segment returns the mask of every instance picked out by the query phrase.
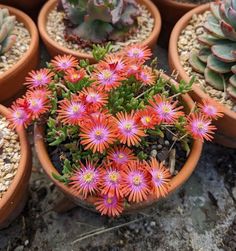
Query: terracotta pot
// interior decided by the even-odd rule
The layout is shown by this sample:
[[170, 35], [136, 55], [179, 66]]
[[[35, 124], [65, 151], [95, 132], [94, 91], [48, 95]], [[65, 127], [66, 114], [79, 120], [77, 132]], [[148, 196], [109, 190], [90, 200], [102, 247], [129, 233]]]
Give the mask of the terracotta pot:
[[[60, 45], [53, 40], [48, 34], [46, 30], [46, 25], [48, 14], [56, 7], [58, 0], [49, 0], [43, 7], [39, 15], [38, 20], [38, 25], [40, 34], [43, 41], [50, 55], [53, 57], [59, 54], [68, 54], [73, 55], [80, 59], [89, 59], [90, 61], [91, 62], [95, 62], [93, 58], [90, 54], [78, 52], [66, 48]], [[143, 41], [143, 44], [148, 46], [153, 49], [156, 44], [160, 32], [161, 26], [161, 17], [159, 12], [155, 5], [149, 0], [137, 0], [138, 3], [145, 5], [152, 15], [155, 20], [154, 28], [151, 34], [147, 39]]]
[[11, 7], [3, 5], [0, 5], [0, 8], [9, 8], [10, 14], [15, 15], [17, 20], [23, 23], [30, 33], [31, 37], [31, 43], [27, 52], [23, 55], [21, 59], [8, 70], [2, 74], [0, 74], [0, 103], [9, 103], [9, 99], [11, 98], [23, 89], [23, 84], [25, 80], [27, 73], [36, 67], [39, 61], [39, 38], [37, 29], [33, 21], [25, 14], [23, 12]]
[[[31, 172], [32, 163], [31, 152], [26, 132], [24, 129], [18, 129], [17, 133], [19, 137], [21, 150], [21, 157], [18, 168], [17, 172], [10, 186], [7, 191], [0, 200], [0, 229], [7, 227], [21, 212], [26, 202], [28, 193], [28, 184]], [[10, 113], [8, 109], [0, 104], [0, 114], [5, 117]]]
[[[95, 198], [91, 196], [85, 201], [81, 198], [83, 197], [76, 196], [69, 190], [68, 186], [65, 185], [52, 177], [52, 173], [59, 174], [54, 166], [51, 161], [48, 153], [46, 144], [44, 140], [44, 126], [38, 124], [35, 126], [34, 133], [34, 140], [36, 152], [40, 162], [44, 170], [48, 176], [63, 193], [72, 201], [76, 204], [90, 210], [95, 211], [93, 204]], [[184, 165], [179, 173], [171, 180], [170, 185], [170, 192], [174, 191], [182, 185], [190, 176], [194, 170], [197, 164], [200, 157], [203, 144], [200, 140], [194, 140], [191, 151]], [[131, 213], [142, 209], [151, 206], [158, 201], [155, 197], [149, 196], [148, 200], [141, 203], [133, 204], [128, 208], [125, 209], [124, 213]], [[185, 105], [186, 111], [190, 111], [194, 104], [191, 98], [187, 95], [183, 95], [182, 98]], [[162, 73], [162, 77], [169, 80], [168, 76]], [[172, 81], [176, 84], [178, 83]]]
[[[179, 36], [182, 31], [187, 25], [190, 20], [194, 14], [198, 14], [203, 13], [210, 9], [209, 4], [205, 4], [198, 7], [192, 10], [182, 17], [178, 22], [174, 28], [171, 35], [169, 46], [169, 64], [172, 69], [176, 69], [179, 73], [179, 80], [183, 79], [188, 82], [190, 78], [185, 71], [180, 62], [178, 52], [177, 43]], [[231, 110], [220, 104], [224, 114], [224, 117], [214, 122], [218, 129], [215, 136], [215, 142], [229, 147], [236, 148], [236, 113]], [[194, 100], [200, 102], [205, 99], [210, 97], [205, 93], [198, 87], [195, 84], [193, 87], [193, 91], [190, 93]]]
[[163, 22], [160, 37], [160, 45], [165, 48], [168, 48], [169, 38], [172, 30], [177, 21], [186, 13], [197, 6], [197, 4], [189, 3], [182, 3], [175, 0], [153, 0], [153, 1], [159, 9], [160, 11]]
[[1, 4], [5, 4], [16, 8], [22, 10], [26, 13], [33, 17], [36, 17], [38, 12], [39, 12], [41, 7], [47, 0], [1, 0]]

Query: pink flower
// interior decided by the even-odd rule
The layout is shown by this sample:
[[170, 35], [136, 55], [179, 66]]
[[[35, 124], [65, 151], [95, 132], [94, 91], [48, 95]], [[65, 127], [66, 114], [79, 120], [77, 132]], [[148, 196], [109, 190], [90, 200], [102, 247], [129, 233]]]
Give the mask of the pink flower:
[[129, 114], [120, 112], [116, 114], [117, 119], [115, 119], [115, 125], [117, 129], [117, 137], [120, 141], [121, 143], [126, 144], [129, 146], [138, 144], [141, 140], [141, 137], [145, 136], [145, 134], [141, 128], [136, 122], [134, 117], [134, 113], [133, 111]]
[[51, 63], [55, 70], [60, 71], [65, 71], [69, 69], [77, 66], [78, 64], [78, 60], [74, 57], [70, 55], [62, 55], [64, 56], [59, 55], [55, 57], [51, 62]]
[[198, 139], [202, 141], [205, 139], [209, 141], [213, 139], [212, 133], [213, 134], [215, 133], [212, 131], [216, 130], [216, 127], [213, 125], [211, 125], [211, 119], [206, 118], [204, 115], [196, 113], [193, 113], [189, 115], [187, 119], [188, 121], [188, 123], [186, 127], [187, 132], [195, 139]]
[[123, 171], [123, 177], [122, 190], [124, 194], [124, 195], [128, 197], [128, 201], [132, 202], [136, 202], [138, 203], [142, 201], [147, 200], [147, 197], [150, 193], [150, 189], [148, 181], [148, 176], [146, 170], [145, 164], [139, 161], [133, 161], [128, 163], [126, 168]]
[[29, 77], [26, 77], [26, 85], [29, 85], [30, 88], [46, 87], [52, 80], [52, 77], [55, 75], [48, 69], [41, 69], [36, 71], [32, 71], [29, 73]]
[[176, 122], [176, 121], [179, 117], [184, 115], [185, 114], [181, 111], [178, 111], [182, 109], [182, 105], [181, 107], [176, 107], [178, 101], [174, 102], [172, 102], [159, 95], [157, 95], [154, 97], [154, 101], [149, 101], [150, 104], [157, 117], [160, 122], [161, 123], [165, 123], [172, 124]]
[[71, 189], [73, 193], [81, 195], [86, 199], [88, 195], [92, 195], [94, 194], [98, 191], [99, 187], [100, 178], [101, 178], [100, 168], [97, 168], [96, 165], [91, 162], [87, 161], [85, 166], [81, 162], [81, 167], [73, 171], [72, 175], [70, 178], [70, 182], [69, 184]]
[[114, 217], [120, 215], [124, 209], [123, 206], [123, 201], [118, 199], [116, 196], [110, 197], [106, 195], [103, 196], [98, 198], [97, 199], [95, 203], [96, 207], [97, 210], [101, 212], [101, 215], [107, 215], [110, 217]]
[[206, 99], [202, 101], [204, 103], [198, 105], [202, 113], [207, 117], [211, 119], [215, 119], [216, 121], [219, 117], [223, 117], [224, 116], [222, 112], [222, 110], [219, 106], [215, 101], [208, 99]]
[[133, 45], [126, 47], [124, 51], [124, 56], [128, 59], [143, 62], [149, 59], [151, 59], [150, 58], [152, 54], [150, 49], [146, 46], [138, 44], [134, 44], [136, 45]]
[[115, 147], [109, 150], [107, 158], [108, 158], [108, 160], [112, 161], [118, 166], [126, 165], [129, 161], [136, 159], [131, 149], [128, 148], [124, 146], [120, 146], [120, 147], [115, 146]]
[[78, 96], [72, 96], [71, 100], [65, 99], [60, 101], [60, 103], [58, 111], [58, 117], [64, 124], [75, 125], [82, 125], [84, 118], [84, 117], [87, 113], [86, 112], [86, 106], [81, 102], [79, 100]]

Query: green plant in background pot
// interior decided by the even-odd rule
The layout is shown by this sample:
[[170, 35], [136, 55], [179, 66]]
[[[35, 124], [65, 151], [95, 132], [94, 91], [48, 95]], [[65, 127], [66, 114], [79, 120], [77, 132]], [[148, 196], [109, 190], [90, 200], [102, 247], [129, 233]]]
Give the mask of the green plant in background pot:
[[236, 0], [225, 0], [219, 3], [215, 2], [210, 4], [211, 14], [208, 16], [204, 27], [207, 33], [197, 37], [202, 45], [202, 47], [199, 52], [193, 52], [190, 57], [189, 61], [194, 70], [204, 75], [206, 82], [214, 88], [221, 91], [227, 90], [228, 94], [236, 101]]

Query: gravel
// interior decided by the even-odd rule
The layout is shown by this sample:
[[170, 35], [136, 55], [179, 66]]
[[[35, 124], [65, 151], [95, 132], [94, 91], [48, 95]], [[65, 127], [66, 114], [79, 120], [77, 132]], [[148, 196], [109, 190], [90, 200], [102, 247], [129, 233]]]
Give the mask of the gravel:
[[7, 71], [17, 63], [27, 51], [29, 48], [31, 40], [30, 34], [28, 30], [26, 28], [23, 23], [16, 21], [15, 24], [15, 28], [13, 32], [13, 33], [17, 35], [17, 39], [16, 42], [10, 50], [3, 55], [0, 56], [0, 75]]
[[236, 112], [236, 105], [225, 92], [217, 90], [207, 84], [203, 75], [195, 72], [189, 63], [189, 58], [190, 52], [194, 51], [199, 51], [201, 45], [197, 40], [197, 36], [204, 33], [203, 25], [206, 19], [210, 12], [206, 11], [205, 13], [197, 15], [193, 15], [193, 16], [189, 23], [186, 27], [182, 32], [179, 38], [178, 43], [178, 50], [180, 57], [180, 61], [187, 74], [190, 76], [195, 75], [196, 77], [196, 84], [205, 92], [213, 98], [227, 107], [232, 110]]
[[20, 154], [20, 144], [18, 139], [18, 135], [12, 130], [8, 128], [9, 124], [9, 122], [4, 117], [0, 116], [0, 200], [4, 195], [4, 194], [8, 189], [14, 178], [18, 167], [21, 155]]
[[[76, 43], [70, 41], [66, 41], [64, 37], [64, 33], [65, 27], [63, 20], [65, 15], [64, 12], [58, 12], [55, 7], [55, 9], [53, 10], [49, 13], [46, 28], [49, 36], [56, 42], [60, 45], [71, 50], [91, 54], [91, 48], [89, 47], [82, 48]], [[149, 11], [147, 10], [145, 6], [138, 5], [141, 14], [138, 18], [138, 28], [135, 34], [132, 34], [126, 41], [122, 42], [115, 42], [111, 43], [113, 44], [114, 51], [117, 51], [126, 46], [144, 41], [151, 33], [153, 29], [154, 25], [154, 20], [151, 15]]]

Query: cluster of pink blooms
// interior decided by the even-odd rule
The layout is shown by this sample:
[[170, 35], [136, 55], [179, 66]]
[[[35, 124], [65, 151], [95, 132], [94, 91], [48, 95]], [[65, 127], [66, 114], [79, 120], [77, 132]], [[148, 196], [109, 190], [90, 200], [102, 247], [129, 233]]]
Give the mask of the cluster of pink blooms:
[[[13, 127], [23, 126], [27, 127], [31, 123], [46, 114], [50, 113], [52, 92], [51, 87], [52, 83], [64, 91], [68, 84], [77, 84], [86, 77], [93, 81], [89, 87], [85, 87], [79, 92], [70, 94], [70, 98], [65, 98], [59, 101], [57, 112], [57, 121], [63, 125], [78, 126], [78, 138], [85, 151], [90, 149], [93, 153], [106, 154], [106, 157], [98, 163], [91, 161], [81, 162], [71, 175], [69, 185], [73, 193], [85, 199], [89, 196], [95, 197], [96, 208], [103, 214], [114, 216], [118, 215], [123, 211], [125, 202], [138, 203], [154, 197], [158, 198], [167, 195], [171, 176], [168, 168], [154, 158], [148, 161], [141, 161], [135, 156], [134, 147], [139, 145], [142, 138], [147, 137], [149, 129], [155, 130], [156, 125], [174, 125], [184, 113], [176, 100], [156, 94], [142, 110], [134, 110], [129, 113], [125, 112], [119, 112], [114, 115], [110, 113], [107, 106], [110, 92], [122, 85], [122, 81], [134, 76], [141, 85], [149, 88], [156, 83], [157, 77], [153, 70], [143, 63], [151, 57], [151, 51], [145, 47], [138, 45], [126, 48], [123, 52], [108, 55], [101, 61], [96, 64], [92, 73], [78, 66], [78, 60], [71, 56], [57, 56], [51, 62], [51, 68], [32, 71], [26, 79], [26, 84], [29, 89], [23, 98], [18, 99], [12, 106], [10, 120]], [[222, 115], [217, 106], [207, 99], [199, 107], [198, 111], [187, 116], [186, 133], [190, 135], [195, 139], [210, 140], [215, 129], [211, 122]], [[55, 75], [59, 76], [60, 81], [53, 80]]]

